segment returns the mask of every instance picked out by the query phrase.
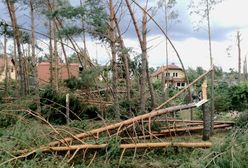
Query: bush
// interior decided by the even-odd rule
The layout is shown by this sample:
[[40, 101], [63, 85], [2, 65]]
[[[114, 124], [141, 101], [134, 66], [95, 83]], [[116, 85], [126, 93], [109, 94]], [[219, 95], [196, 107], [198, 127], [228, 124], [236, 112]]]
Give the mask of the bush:
[[218, 85], [215, 89], [215, 106], [216, 110], [220, 112], [227, 111], [231, 108], [231, 99], [230, 94], [229, 92], [230, 88], [226, 82], [222, 82], [218, 84]]
[[233, 132], [226, 136], [225, 141], [220, 144], [216, 144], [207, 154], [201, 157], [205, 159], [198, 159], [200, 160], [199, 165], [193, 167], [217, 167], [221, 168], [242, 167], [247, 167], [248, 163], [247, 155], [248, 151], [248, 145], [247, 141], [248, 137], [248, 129], [247, 125], [241, 129], [237, 129], [233, 130]]
[[238, 84], [232, 85], [234, 86], [229, 86], [229, 84], [225, 82], [219, 82], [215, 89], [215, 107], [217, 111], [224, 111], [233, 110], [242, 111], [246, 109], [248, 109], [248, 83]]
[[100, 67], [96, 67], [88, 69], [83, 70], [80, 75], [80, 78], [72, 77], [69, 79], [65, 80], [65, 85], [69, 88], [73, 90], [78, 89], [84, 89], [93, 88], [97, 86], [96, 80], [97, 82], [98, 78], [103, 70], [103, 68], [99, 66]]
[[246, 112], [242, 112], [242, 113], [235, 122], [235, 126], [240, 127], [238, 128], [242, 128], [247, 127], [248, 123], [248, 111], [244, 111]]
[[237, 110], [242, 111], [246, 109], [248, 109], [248, 83], [245, 83], [241, 84], [230, 87], [229, 94], [231, 98], [231, 104], [232, 106], [230, 107], [234, 110]]
[[[55, 91], [54, 89], [50, 88], [46, 88], [45, 90], [40, 93], [41, 103], [42, 109], [41, 114], [50, 122], [57, 124], [65, 124], [66, 122], [66, 106], [65, 108], [66, 102], [66, 96], [65, 94], [61, 94]], [[100, 110], [95, 106], [83, 104], [75, 97], [76, 96], [70, 95], [70, 119], [73, 119], [72, 120], [81, 118], [82, 119], [89, 119], [96, 118]], [[32, 103], [29, 107], [35, 110], [36, 106]]]
[[0, 129], [1, 127], [5, 128], [15, 124], [17, 120], [15, 117], [10, 115], [4, 114], [1, 112], [0, 113]]

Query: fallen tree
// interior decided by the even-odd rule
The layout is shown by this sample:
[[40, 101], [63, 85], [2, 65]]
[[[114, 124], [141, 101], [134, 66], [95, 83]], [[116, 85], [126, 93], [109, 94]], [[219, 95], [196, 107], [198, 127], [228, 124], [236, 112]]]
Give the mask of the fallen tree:
[[69, 137], [59, 140], [49, 143], [49, 146], [54, 146], [62, 144], [65, 144], [67, 147], [71, 141], [72, 142], [75, 139], [82, 139], [90, 136], [97, 135], [105, 131], [113, 130], [118, 128], [119, 129], [124, 126], [132, 124], [136, 122], [140, 122], [140, 121], [148, 119], [151, 120], [151, 118], [165, 114], [179, 111], [196, 107], [196, 104], [194, 103], [189, 103], [191, 104], [180, 105], [167, 108], [153, 111], [149, 113], [137, 116], [120, 122], [99, 128], [86, 132], [75, 135], [73, 137]]
[[[171, 135], [184, 132], [185, 133], [190, 132], [194, 132], [203, 130], [203, 126], [193, 126], [195, 127], [190, 127], [178, 128], [168, 129], [157, 131], [152, 131], [150, 134], [144, 135], [139, 136], [130, 138], [128, 137], [122, 138], [122, 140], [139, 139], [150, 138], [151, 136], [158, 137]], [[219, 125], [214, 125], [214, 129], [216, 129], [232, 127], [232, 125], [230, 124], [221, 124]]]
[[[192, 148], [208, 148], [212, 146], [212, 143], [210, 142], [168, 142], [158, 142], [156, 143], [142, 143], [124, 144], [120, 144], [118, 147], [118, 148], [123, 149], [128, 149], [147, 148], [162, 148], [173, 147]], [[55, 147], [44, 147], [33, 151], [33, 153], [38, 152], [56, 152], [71, 151], [87, 149], [100, 149], [107, 148], [108, 146], [108, 144], [82, 144], [78, 145], [63, 146]]]

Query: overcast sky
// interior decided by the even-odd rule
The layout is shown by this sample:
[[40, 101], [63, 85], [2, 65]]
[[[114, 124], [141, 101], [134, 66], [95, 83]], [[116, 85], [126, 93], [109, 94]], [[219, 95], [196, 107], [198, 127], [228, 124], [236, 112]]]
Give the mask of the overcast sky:
[[[213, 11], [211, 11], [211, 27], [213, 43], [212, 45], [213, 49], [214, 64], [222, 67], [226, 72], [231, 68], [237, 69], [238, 65], [236, 33], [238, 29], [241, 33], [242, 41], [241, 40], [242, 61], [248, 53], [248, 21], [245, 19], [248, 13], [247, 8], [248, 4], [248, 0], [225, 0], [221, 4], [217, 5]], [[208, 36], [206, 26], [203, 25], [199, 31], [194, 30], [198, 22], [198, 18], [189, 14], [188, 7], [188, 0], [178, 0], [175, 9], [179, 13], [178, 23], [171, 23], [168, 34], [176, 47], [184, 63], [185, 67], [194, 67], [201, 66], [208, 70], [209, 67]], [[149, 32], [148, 40], [149, 52], [149, 64], [153, 67], [157, 67], [165, 64], [165, 38], [155, 24], [154, 25], [151, 21], [148, 26]], [[103, 45], [96, 41], [89, 39], [87, 43], [89, 51], [92, 58], [97, 58], [99, 63], [104, 64], [108, 63], [110, 59], [109, 51], [108, 47]], [[139, 52], [139, 44], [134, 31], [133, 26], [130, 26], [128, 31], [124, 34], [126, 46], [132, 48], [134, 51]], [[29, 16], [28, 12], [25, 12], [18, 10], [18, 18], [19, 24], [26, 27], [30, 27]], [[127, 12], [126, 16], [121, 18], [121, 27], [124, 32], [128, 26], [130, 21], [130, 17]], [[156, 13], [155, 18], [158, 23], [164, 28], [164, 12], [161, 10]], [[0, 2], [0, 18], [2, 19], [9, 20], [5, 5]], [[173, 50], [169, 46], [169, 62], [179, 64], [179, 62]], [[41, 17], [36, 23], [39, 31], [43, 32], [45, 31], [44, 22]], [[79, 5], [79, 0], [70, 0], [73, 5]], [[156, 4], [156, 0], [149, 0], [150, 6], [154, 6]], [[135, 6], [136, 16], [140, 19], [139, 9]], [[227, 55], [226, 48], [231, 47], [230, 55]]]

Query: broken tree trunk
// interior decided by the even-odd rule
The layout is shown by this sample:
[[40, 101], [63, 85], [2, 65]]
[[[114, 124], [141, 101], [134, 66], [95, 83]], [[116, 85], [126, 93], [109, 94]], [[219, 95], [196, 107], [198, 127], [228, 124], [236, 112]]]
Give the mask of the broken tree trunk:
[[67, 144], [67, 142], [71, 142], [72, 140], [76, 138], [80, 139], [88, 137], [106, 131], [123, 127], [123, 126], [132, 124], [135, 122], [141, 121], [144, 120], [158, 116], [168, 113], [174, 112], [178, 111], [192, 108], [196, 107], [196, 104], [194, 103], [190, 103], [192, 104], [180, 105], [171, 107], [159, 110], [153, 111], [149, 113], [137, 116], [121, 122], [113, 124], [103, 127], [91, 130], [91, 131], [86, 132], [75, 135], [74, 138], [72, 137], [65, 138], [60, 140], [49, 143], [49, 146], [54, 146], [62, 144]]

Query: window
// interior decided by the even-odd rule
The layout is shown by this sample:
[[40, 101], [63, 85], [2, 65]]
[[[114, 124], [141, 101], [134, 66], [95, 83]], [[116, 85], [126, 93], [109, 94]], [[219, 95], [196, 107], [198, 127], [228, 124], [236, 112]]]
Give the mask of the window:
[[177, 77], [178, 75], [178, 73], [173, 73], [173, 77]]
[[14, 72], [14, 70], [15, 69], [11, 68], [11, 72]]
[[180, 84], [182, 85], [183, 88], [185, 85], [185, 83]]
[[166, 77], [170, 77], [170, 73], [166, 73]]
[[180, 87], [181, 86], [179, 82], [177, 83], [177, 87]]

